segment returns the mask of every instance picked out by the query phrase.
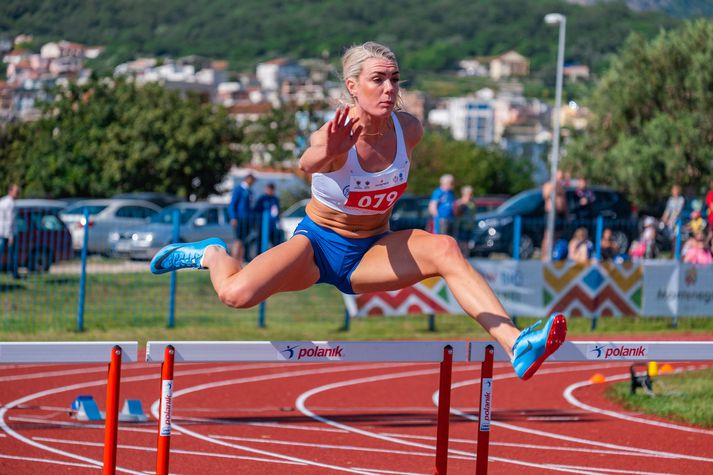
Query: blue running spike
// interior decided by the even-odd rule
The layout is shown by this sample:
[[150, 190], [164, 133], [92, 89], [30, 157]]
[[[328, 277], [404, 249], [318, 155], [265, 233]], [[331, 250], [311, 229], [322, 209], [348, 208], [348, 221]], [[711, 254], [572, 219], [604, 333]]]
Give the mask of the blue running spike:
[[523, 331], [516, 340], [513, 346], [513, 366], [517, 375], [524, 380], [529, 379], [547, 358], [558, 349], [565, 340], [567, 329], [566, 318], [561, 313], [554, 313], [547, 321], [541, 329], [535, 330], [542, 325], [542, 319]]
[[159, 250], [150, 263], [151, 272], [155, 274], [160, 274], [186, 268], [202, 269], [201, 263], [205, 250], [211, 246], [218, 246], [228, 252], [227, 246], [223, 240], [219, 238], [210, 238], [208, 239], [191, 243], [182, 243], [170, 244]]

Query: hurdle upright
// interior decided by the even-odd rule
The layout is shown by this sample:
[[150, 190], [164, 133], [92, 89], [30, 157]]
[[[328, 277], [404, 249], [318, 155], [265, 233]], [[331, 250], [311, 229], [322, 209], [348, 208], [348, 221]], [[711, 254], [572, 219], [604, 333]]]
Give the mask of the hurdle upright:
[[[548, 358], [548, 362], [644, 361], [654, 360], [663, 361], [713, 361], [713, 341], [674, 342], [670, 341], [567, 341], [553, 354]], [[476, 475], [487, 475], [490, 424], [493, 404], [493, 393], [492, 374], [494, 361], [511, 361], [505, 351], [496, 342], [470, 342], [469, 347], [469, 362], [482, 362], [481, 382], [481, 399], [479, 413], [479, 425], [477, 445]], [[488, 392], [488, 397], [484, 397], [484, 392]]]
[[447, 474], [448, 430], [450, 411], [450, 394], [452, 362], [467, 362], [468, 350], [466, 342], [432, 341], [237, 341], [216, 341], [212, 342], [194, 341], [151, 341], [147, 343], [146, 361], [150, 363], [162, 363], [162, 384], [158, 448], [157, 455], [157, 475], [167, 475], [170, 445], [171, 416], [173, 385], [173, 364], [183, 362], [198, 363], [221, 362], [272, 362], [276, 363], [355, 362], [393, 362], [440, 363], [439, 398], [436, 451], [435, 474], [443, 475]]
[[[116, 452], [118, 423], [121, 362], [137, 362], [138, 342], [123, 341], [121, 342], [0, 342], [0, 364], [12, 363], [17, 364], [42, 363], [51, 364], [96, 363], [109, 363], [108, 371], [103, 462], [103, 475], [113, 475], [116, 471]], [[3, 416], [8, 407], [0, 411]], [[2, 427], [7, 431], [9, 427]]]

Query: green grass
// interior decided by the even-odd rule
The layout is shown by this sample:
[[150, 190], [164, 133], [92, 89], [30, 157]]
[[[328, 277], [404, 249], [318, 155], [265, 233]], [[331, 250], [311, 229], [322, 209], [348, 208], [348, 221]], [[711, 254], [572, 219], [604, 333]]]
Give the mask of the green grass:
[[[206, 272], [185, 272], [179, 274], [174, 328], [167, 329], [169, 284], [169, 276], [155, 276], [145, 273], [109, 274], [92, 274], [87, 277], [84, 332], [77, 332], [77, 317], [79, 276], [32, 275], [24, 280], [16, 281], [5, 275], [0, 275], [0, 340], [10, 341], [31, 340], [136, 340], [142, 343], [150, 339], [199, 340], [255, 340], [349, 339], [368, 340], [430, 339], [460, 339], [483, 338], [487, 336], [480, 326], [464, 315], [439, 315], [436, 319], [437, 332], [430, 332], [426, 315], [400, 317], [374, 317], [352, 320], [350, 332], [343, 331], [344, 306], [341, 294], [331, 286], [318, 285], [301, 292], [274, 295], [266, 303], [266, 329], [258, 328], [258, 308], [239, 310], [227, 308], [217, 299]], [[595, 332], [590, 331], [591, 320], [582, 318], [570, 319], [569, 324], [569, 338], [597, 338], [608, 335], [649, 335], [653, 338], [672, 331], [670, 319], [632, 318], [619, 319], [609, 318], [601, 319]], [[680, 319], [676, 333], [712, 333], [713, 319], [705, 318]], [[529, 326], [535, 319], [518, 318], [519, 327]]]
[[640, 390], [634, 395], [630, 395], [630, 382], [616, 384], [606, 389], [606, 395], [629, 410], [634, 410], [676, 421], [688, 423], [703, 427], [713, 428], [713, 367], [704, 370], [687, 372], [655, 377], [653, 387], [655, 396], [651, 397]]

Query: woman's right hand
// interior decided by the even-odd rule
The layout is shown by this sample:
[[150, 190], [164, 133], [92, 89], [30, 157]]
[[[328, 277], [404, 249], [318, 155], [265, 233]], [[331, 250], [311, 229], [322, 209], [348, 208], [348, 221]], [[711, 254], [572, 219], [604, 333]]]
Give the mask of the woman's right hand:
[[359, 118], [353, 118], [349, 119], [349, 106], [344, 106], [346, 107], [337, 109], [334, 117], [327, 125], [325, 137], [325, 152], [328, 157], [337, 157], [347, 153], [351, 147], [355, 144], [364, 127], [358, 124]]

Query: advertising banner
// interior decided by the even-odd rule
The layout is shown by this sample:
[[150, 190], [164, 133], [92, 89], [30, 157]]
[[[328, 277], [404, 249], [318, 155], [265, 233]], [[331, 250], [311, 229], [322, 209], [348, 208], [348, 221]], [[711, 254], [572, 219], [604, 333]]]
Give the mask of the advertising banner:
[[[374, 292], [356, 295], [344, 295], [345, 303], [350, 316], [357, 317], [385, 315], [464, 313], [443, 279], [438, 277], [425, 280], [413, 286], [396, 291]], [[471, 264], [479, 271], [498, 296], [508, 312], [513, 315], [540, 315], [543, 311], [542, 262], [537, 261], [520, 262], [512, 260], [493, 261], [489, 260], [470, 260]]]
[[549, 263], [544, 266], [544, 298], [547, 314], [561, 312], [568, 316], [598, 317], [603, 316], [631, 316], [640, 314], [642, 305], [642, 280], [643, 269], [641, 264], [636, 262], [628, 262], [617, 264], [611, 262], [589, 265], [580, 264], [570, 261]]
[[669, 261], [647, 261], [645, 265], [644, 278], [644, 302], [643, 315], [648, 316], [713, 316], [713, 265], [700, 266]]

